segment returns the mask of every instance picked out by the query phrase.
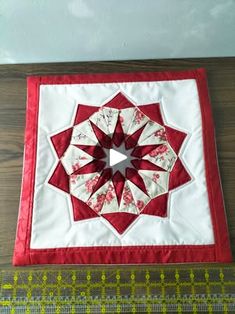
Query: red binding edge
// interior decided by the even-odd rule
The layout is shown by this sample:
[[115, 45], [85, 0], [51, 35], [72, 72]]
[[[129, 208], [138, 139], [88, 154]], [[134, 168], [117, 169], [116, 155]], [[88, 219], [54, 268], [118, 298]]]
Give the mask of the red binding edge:
[[[222, 191], [219, 174], [217, 160], [214, 129], [210, 102], [207, 87], [207, 83], [205, 70], [201, 68], [189, 71], [171, 72], [119, 73], [111, 74], [90, 74], [55, 76], [41, 76], [29, 77], [27, 81], [28, 85], [26, 120], [24, 160], [22, 188], [17, 229], [13, 261], [13, 265], [46, 264], [115, 264], [164, 263], [201, 262], [229, 262], [232, 260], [226, 219], [225, 215]], [[55, 84], [71, 84], [128, 82], [180, 80], [185, 80], [187, 79], [195, 79], [197, 86], [200, 101], [202, 120], [204, 153], [207, 188], [214, 234], [215, 244], [209, 245], [178, 245], [156, 246], [120, 246], [59, 248], [51, 249], [31, 249], [30, 244], [35, 178], [38, 120], [39, 98], [40, 85]]]

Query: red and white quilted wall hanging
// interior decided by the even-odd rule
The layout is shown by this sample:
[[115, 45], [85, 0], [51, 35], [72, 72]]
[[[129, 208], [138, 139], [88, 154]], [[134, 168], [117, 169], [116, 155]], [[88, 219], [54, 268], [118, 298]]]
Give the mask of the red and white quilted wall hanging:
[[213, 121], [207, 89], [206, 76], [203, 69], [182, 72], [103, 74], [60, 76], [29, 77], [26, 120], [24, 165], [21, 197], [13, 265], [42, 264], [101, 264], [211, 262], [231, 262], [231, 256], [216, 154]]

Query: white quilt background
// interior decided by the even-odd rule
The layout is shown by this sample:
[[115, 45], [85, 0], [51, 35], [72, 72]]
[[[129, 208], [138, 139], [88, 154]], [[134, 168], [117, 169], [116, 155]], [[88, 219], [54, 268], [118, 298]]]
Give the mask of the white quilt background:
[[[202, 136], [201, 115], [197, 89], [195, 80], [188, 80], [149, 82], [90, 84], [41, 85], [40, 92], [38, 131], [37, 162], [31, 238], [31, 248], [37, 249], [71, 247], [98, 246], [118, 246], [155, 245], [191, 245], [214, 244], [214, 239], [207, 193], [204, 165]], [[147, 215], [140, 215], [132, 225], [120, 236], [104, 218], [97, 218], [74, 222], [72, 216], [72, 208], [69, 202], [69, 195], [47, 184], [48, 177], [52, 172], [58, 160], [49, 141], [49, 136], [71, 126], [72, 124], [77, 104], [100, 106], [112, 98], [117, 92], [121, 92], [134, 103], [141, 105], [160, 102], [165, 123], [189, 134], [180, 152], [181, 159], [192, 177], [192, 181], [171, 192], [168, 203], [168, 217], [164, 218]]]

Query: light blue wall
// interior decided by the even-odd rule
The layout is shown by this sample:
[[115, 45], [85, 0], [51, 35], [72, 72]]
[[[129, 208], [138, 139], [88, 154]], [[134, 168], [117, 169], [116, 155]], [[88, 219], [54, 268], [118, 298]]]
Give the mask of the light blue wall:
[[0, 63], [52, 62], [61, 61], [75, 61], [165, 58], [194, 57], [235, 56], [235, 0], [66, 0], [0, 0]]

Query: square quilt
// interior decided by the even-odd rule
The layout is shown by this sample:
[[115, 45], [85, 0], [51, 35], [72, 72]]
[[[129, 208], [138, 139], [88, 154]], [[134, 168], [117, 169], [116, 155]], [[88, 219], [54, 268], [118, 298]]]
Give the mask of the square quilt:
[[205, 73], [203, 69], [181, 72], [99, 74], [34, 77], [28, 77], [28, 90], [26, 120], [24, 164], [21, 198], [13, 262], [14, 265], [40, 264], [115, 264], [205, 262], [231, 262], [231, 256], [215, 147], [214, 129]]

